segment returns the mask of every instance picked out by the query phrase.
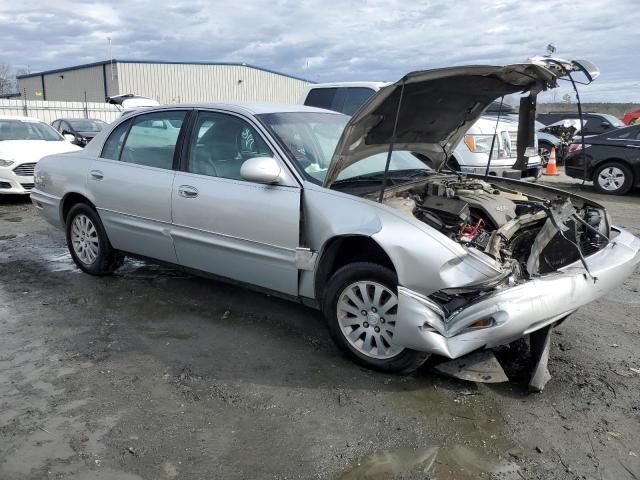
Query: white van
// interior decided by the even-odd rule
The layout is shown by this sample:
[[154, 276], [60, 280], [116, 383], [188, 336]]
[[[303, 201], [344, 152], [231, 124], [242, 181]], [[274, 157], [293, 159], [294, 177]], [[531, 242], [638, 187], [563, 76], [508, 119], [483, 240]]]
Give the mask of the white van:
[[[529, 157], [526, 171], [521, 172], [512, 168], [517, 159], [517, 150], [516, 146], [518, 126], [517, 116], [508, 114], [498, 120], [497, 114], [488, 112], [475, 122], [453, 153], [449, 161], [449, 166], [457, 171], [480, 174], [485, 174], [494, 133], [498, 131], [488, 175], [502, 176], [532, 180], [536, 179], [541, 175], [543, 166], [539, 155]], [[309, 85], [297, 103], [336, 111], [352, 116], [375, 92], [389, 84], [382, 82], [337, 82]]]

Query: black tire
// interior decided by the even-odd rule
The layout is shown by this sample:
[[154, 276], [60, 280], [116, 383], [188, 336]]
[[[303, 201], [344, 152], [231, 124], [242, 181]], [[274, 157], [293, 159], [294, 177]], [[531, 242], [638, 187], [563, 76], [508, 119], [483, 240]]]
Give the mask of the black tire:
[[[595, 169], [593, 177], [594, 189], [600, 193], [614, 195], [623, 195], [627, 194], [634, 184], [633, 174], [630, 168], [624, 163], [616, 161], [609, 161], [611, 162], [606, 162], [600, 165]], [[601, 182], [600, 178], [601, 174], [608, 172], [606, 171], [616, 172], [616, 170], [624, 175], [624, 179], [620, 184], [618, 188], [607, 189]]]
[[397, 275], [389, 269], [377, 264], [365, 262], [357, 262], [345, 266], [339, 269], [329, 280], [323, 298], [323, 312], [328, 324], [331, 336], [341, 350], [347, 354], [357, 363], [367, 368], [390, 373], [407, 374], [419, 368], [428, 358], [430, 354], [405, 348], [390, 358], [379, 359], [365, 354], [354, 347], [347, 339], [340, 325], [337, 311], [339, 298], [348, 286], [359, 281], [371, 281], [382, 285], [397, 295]]
[[[84, 203], [78, 203], [71, 208], [66, 218], [66, 232], [67, 246], [74, 261], [81, 270], [92, 275], [100, 276], [109, 275], [122, 265], [124, 258], [122, 254], [113, 249], [110, 243], [98, 214], [92, 207]], [[89, 219], [95, 228], [97, 243], [97, 255], [92, 262], [85, 262], [76, 251], [72, 242], [72, 228], [74, 224], [74, 220], [82, 216]]]

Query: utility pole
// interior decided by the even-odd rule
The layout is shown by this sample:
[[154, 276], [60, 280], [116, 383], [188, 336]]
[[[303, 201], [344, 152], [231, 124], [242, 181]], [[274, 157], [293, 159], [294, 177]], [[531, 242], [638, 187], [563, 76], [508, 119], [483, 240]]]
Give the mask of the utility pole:
[[113, 59], [112, 52], [112, 37], [108, 35], [107, 40], [108, 38], [109, 54], [110, 65], [111, 75], [111, 79], [113, 82], [114, 78]]

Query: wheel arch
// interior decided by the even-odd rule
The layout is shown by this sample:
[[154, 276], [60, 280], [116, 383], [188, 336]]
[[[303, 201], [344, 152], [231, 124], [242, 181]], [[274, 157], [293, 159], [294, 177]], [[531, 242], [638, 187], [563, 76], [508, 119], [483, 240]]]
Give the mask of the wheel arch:
[[397, 274], [395, 266], [386, 251], [370, 236], [359, 234], [347, 234], [333, 237], [326, 241], [322, 249], [315, 276], [315, 298], [319, 300], [322, 298], [328, 281], [335, 272], [342, 267], [348, 264], [356, 262], [371, 262], [388, 268]]
[[67, 216], [69, 212], [73, 206], [79, 203], [84, 203], [88, 205], [98, 212], [96, 208], [92, 201], [86, 196], [80, 193], [76, 192], [69, 192], [64, 195], [60, 203], [60, 218], [63, 225], [65, 225]]

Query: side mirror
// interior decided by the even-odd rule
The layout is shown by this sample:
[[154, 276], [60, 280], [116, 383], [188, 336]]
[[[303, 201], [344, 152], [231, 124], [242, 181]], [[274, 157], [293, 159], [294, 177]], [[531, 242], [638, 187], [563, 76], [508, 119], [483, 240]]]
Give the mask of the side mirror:
[[72, 143], [76, 141], [76, 137], [73, 135], [69, 133], [64, 133], [63, 135], [66, 140]]
[[611, 128], [612, 125], [608, 122], [602, 122], [601, 125], [602, 128], [607, 129]]
[[264, 184], [277, 184], [281, 179], [282, 170], [278, 162], [273, 157], [255, 157], [245, 160], [241, 167], [240, 173], [242, 178], [248, 181]]

